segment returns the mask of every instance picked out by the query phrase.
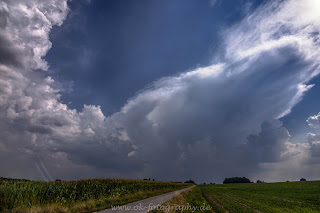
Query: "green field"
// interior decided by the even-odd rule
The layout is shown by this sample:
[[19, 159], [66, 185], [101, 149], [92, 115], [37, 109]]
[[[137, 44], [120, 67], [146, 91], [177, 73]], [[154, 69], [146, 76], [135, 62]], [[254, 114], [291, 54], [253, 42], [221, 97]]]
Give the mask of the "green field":
[[[182, 198], [175, 198], [165, 204], [176, 205], [183, 205], [182, 201], [183, 199], [184, 204], [188, 203], [192, 206], [199, 206], [205, 203], [212, 207], [211, 211], [204, 211], [207, 212], [245, 212], [303, 212], [320, 212], [320, 181], [310, 181], [306, 182], [269, 183], [224, 184], [216, 185], [202, 185], [198, 186], [190, 192], [182, 194]], [[182, 212], [180, 211], [170, 211], [173, 212]], [[191, 211], [183, 211], [186, 212], [193, 212]]]
[[113, 205], [120, 205], [165, 193], [187, 187], [189, 184], [183, 184], [163, 182], [140, 180], [108, 179], [93, 179], [74, 181], [56, 181], [47, 183], [40, 181], [17, 180], [11, 179], [0, 179], [0, 212], [28, 212], [32, 213], [41, 212], [90, 212], [111, 207]]

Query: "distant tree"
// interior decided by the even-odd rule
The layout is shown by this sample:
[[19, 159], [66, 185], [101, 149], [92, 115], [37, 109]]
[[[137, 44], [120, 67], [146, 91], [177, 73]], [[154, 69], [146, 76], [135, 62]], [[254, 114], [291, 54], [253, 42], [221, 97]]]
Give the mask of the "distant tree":
[[257, 179], [256, 183], [266, 183], [264, 181], [258, 180]]
[[189, 181], [185, 181], [185, 183], [190, 183], [194, 184], [195, 182], [192, 180], [187, 180]]
[[231, 178], [225, 178], [225, 181], [224, 179], [223, 184], [236, 183], [252, 183], [248, 178], [244, 177], [233, 177]]
[[147, 181], [148, 179], [147, 178], [143, 179]]
[[57, 182], [61, 182], [61, 180], [59, 179], [54, 180]]
[[155, 179], [152, 180], [155, 181]]
[[305, 178], [301, 178], [300, 181], [306, 181], [306, 179]]
[[290, 182], [288, 180], [285, 182]]

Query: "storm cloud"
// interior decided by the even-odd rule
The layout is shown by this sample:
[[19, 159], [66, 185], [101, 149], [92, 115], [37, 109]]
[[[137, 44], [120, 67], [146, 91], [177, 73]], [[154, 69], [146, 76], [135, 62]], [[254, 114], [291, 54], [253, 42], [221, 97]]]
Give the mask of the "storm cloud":
[[[49, 34], [53, 25], [61, 25], [68, 14], [67, 1], [5, 1], [0, 4], [1, 17], [0, 50], [0, 169], [4, 175], [16, 177], [33, 177], [37, 176], [29, 169], [37, 158], [44, 159], [50, 171], [55, 171], [54, 177], [70, 178], [102, 175], [139, 178], [152, 176], [163, 180], [192, 179], [199, 181], [220, 181], [227, 176], [256, 176], [265, 171], [265, 165], [269, 163], [280, 165], [299, 159], [310, 158], [318, 152], [318, 142], [295, 144], [290, 143], [290, 134], [277, 119], [289, 114], [291, 110], [313, 86], [307, 83], [319, 73], [320, 44], [319, 40], [320, 26], [320, 5], [316, 0], [300, 1], [295, 0], [283, 1], [274, 1], [265, 4], [236, 25], [221, 32], [225, 38], [221, 48], [223, 52], [213, 59], [213, 65], [184, 72], [179, 75], [166, 77], [152, 83], [129, 100], [118, 112], [106, 117], [99, 106], [85, 105], [80, 112], [67, 106], [60, 101], [59, 89], [54, 84], [54, 79], [38, 70], [48, 70], [48, 65], [43, 59], [50, 47]], [[318, 116], [307, 119], [310, 124], [318, 126]], [[295, 172], [300, 169], [292, 165], [286, 169]], [[280, 168], [274, 165], [272, 171]], [[311, 161], [302, 161], [309, 165]], [[313, 164], [320, 163], [314, 159]]]

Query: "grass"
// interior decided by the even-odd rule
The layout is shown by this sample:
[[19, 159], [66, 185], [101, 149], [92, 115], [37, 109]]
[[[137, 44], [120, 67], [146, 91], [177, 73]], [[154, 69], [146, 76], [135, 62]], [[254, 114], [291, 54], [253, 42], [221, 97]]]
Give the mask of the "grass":
[[47, 183], [40, 181], [17, 180], [11, 179], [0, 179], [0, 212], [16, 213], [25, 212], [33, 213], [44, 212], [90, 212], [111, 207], [113, 205], [120, 205], [165, 193], [190, 186], [186, 184], [138, 180], [110, 179], [91, 179], [75, 181], [56, 181]]
[[[239, 212], [243, 213], [250, 212], [273, 212], [277, 213], [292, 212], [306, 212], [310, 213], [315, 212], [320, 212], [320, 181], [310, 181], [306, 182], [297, 182], [275, 183], [262, 183], [232, 184], [210, 185], [200, 185], [188, 193], [182, 194], [183, 199], [179, 198], [180, 202], [176, 202], [174, 198], [166, 204], [175, 205], [184, 205], [188, 203], [191, 205], [199, 206], [206, 202], [208, 204], [213, 208], [209, 211], [195, 211], [198, 212]], [[170, 211], [173, 212], [182, 212], [180, 211]], [[183, 211], [187, 213], [192, 211]], [[165, 211], [157, 211], [161, 213]]]

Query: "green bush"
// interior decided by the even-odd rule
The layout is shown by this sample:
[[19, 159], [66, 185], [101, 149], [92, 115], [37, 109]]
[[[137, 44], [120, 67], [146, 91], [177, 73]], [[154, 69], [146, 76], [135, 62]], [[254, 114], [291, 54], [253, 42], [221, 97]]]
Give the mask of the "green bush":
[[223, 184], [236, 183], [251, 183], [251, 182], [248, 178], [244, 177], [234, 177], [230, 178], [225, 178], [225, 179], [223, 183]]

